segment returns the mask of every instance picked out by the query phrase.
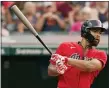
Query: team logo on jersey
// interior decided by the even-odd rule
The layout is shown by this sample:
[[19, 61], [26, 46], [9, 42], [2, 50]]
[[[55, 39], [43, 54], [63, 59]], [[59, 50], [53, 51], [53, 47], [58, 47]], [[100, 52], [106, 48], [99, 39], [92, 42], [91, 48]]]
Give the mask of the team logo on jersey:
[[77, 53], [73, 53], [75, 54], [72, 54], [70, 58], [77, 59], [79, 60], [80, 59], [80, 55]]

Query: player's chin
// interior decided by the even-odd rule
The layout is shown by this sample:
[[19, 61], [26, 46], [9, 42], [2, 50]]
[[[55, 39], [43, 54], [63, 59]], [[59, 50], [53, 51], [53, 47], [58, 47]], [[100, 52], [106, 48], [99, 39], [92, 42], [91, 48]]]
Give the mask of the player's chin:
[[92, 44], [90, 45], [97, 47], [100, 41], [96, 41], [92, 42]]

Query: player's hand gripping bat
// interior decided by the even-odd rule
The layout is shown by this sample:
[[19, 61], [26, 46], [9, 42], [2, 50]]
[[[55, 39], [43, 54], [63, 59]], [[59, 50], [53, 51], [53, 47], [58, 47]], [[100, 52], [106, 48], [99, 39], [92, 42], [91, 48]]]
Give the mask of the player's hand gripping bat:
[[38, 34], [34, 28], [31, 24], [23, 14], [16, 5], [13, 5], [11, 8], [11, 9], [17, 16], [23, 23], [32, 33], [40, 42], [46, 49], [52, 56], [52, 53], [48, 47], [47, 47]]

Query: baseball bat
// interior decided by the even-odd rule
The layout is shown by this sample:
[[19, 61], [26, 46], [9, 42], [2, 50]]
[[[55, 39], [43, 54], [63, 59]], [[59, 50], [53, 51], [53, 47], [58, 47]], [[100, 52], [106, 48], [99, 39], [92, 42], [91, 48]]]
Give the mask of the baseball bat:
[[28, 20], [19, 9], [16, 5], [11, 6], [10, 8], [22, 22], [32, 33], [40, 42], [50, 54], [51, 56], [52, 54], [52, 53], [45, 43], [44, 43], [34, 28]]

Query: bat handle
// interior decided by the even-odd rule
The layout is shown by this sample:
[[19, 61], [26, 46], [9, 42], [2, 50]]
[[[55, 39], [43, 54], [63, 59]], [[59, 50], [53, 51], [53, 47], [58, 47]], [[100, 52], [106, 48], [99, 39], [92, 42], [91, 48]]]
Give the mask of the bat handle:
[[36, 36], [35, 36], [41, 43], [47, 50], [48, 51], [51, 56], [52, 54], [52, 52], [50, 50], [44, 43], [38, 35]]

